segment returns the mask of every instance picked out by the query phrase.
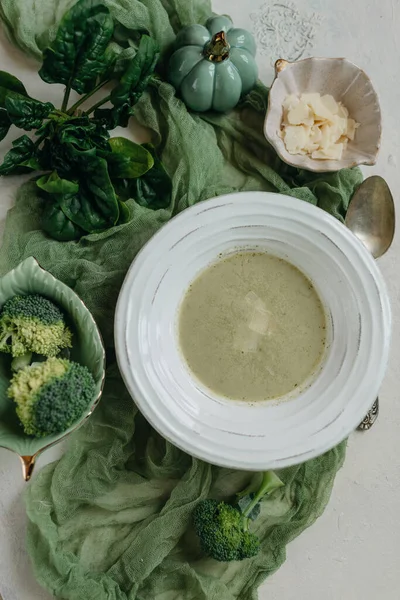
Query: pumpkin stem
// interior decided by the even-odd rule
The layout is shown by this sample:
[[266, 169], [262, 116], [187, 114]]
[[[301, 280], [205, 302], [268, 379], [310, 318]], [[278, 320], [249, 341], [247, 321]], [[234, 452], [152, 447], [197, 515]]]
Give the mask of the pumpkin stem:
[[206, 58], [212, 62], [221, 62], [229, 58], [230, 45], [227, 40], [225, 32], [222, 31], [215, 34], [210, 41], [206, 44], [204, 52]]

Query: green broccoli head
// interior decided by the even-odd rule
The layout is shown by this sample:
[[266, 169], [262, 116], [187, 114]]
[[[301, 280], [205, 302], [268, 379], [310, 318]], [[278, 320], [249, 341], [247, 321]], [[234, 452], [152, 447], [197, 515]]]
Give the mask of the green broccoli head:
[[92, 376], [87, 368], [77, 363], [68, 360], [52, 357], [43, 362], [34, 364], [18, 371], [11, 380], [7, 395], [17, 404], [16, 412], [23, 426], [25, 434], [42, 437], [63, 432], [69, 427], [80, 417], [94, 397], [95, 391], [95, 384]]
[[28, 353], [35, 353], [50, 357], [56, 356], [62, 348], [70, 348], [72, 335], [65, 323], [63, 314], [58, 307], [45, 297], [37, 294], [31, 294], [24, 296], [17, 295], [6, 301], [2, 308], [0, 315], [0, 351], [11, 353], [13, 357], [18, 357]]
[[249, 531], [249, 524], [257, 518], [260, 512], [260, 501], [265, 495], [270, 494], [284, 485], [280, 478], [272, 470], [257, 474], [258, 482], [254, 481], [242, 492], [237, 495], [237, 505], [233, 505], [211, 499], [201, 501], [194, 510], [193, 517], [194, 528], [199, 538], [202, 549], [205, 554], [219, 561], [238, 561], [256, 556], [260, 548], [260, 542], [257, 536]]
[[238, 561], [255, 556], [258, 552], [260, 543], [256, 535], [247, 531], [248, 521], [238, 509], [224, 502], [209, 499], [199, 502], [193, 514], [193, 520], [195, 531], [199, 537], [202, 550], [207, 555], [219, 561]]

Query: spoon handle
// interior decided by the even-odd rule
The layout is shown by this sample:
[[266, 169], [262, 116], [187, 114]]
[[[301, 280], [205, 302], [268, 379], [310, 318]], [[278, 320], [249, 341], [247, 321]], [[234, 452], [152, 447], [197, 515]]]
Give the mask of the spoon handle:
[[365, 417], [358, 427], [358, 429], [363, 431], [367, 431], [372, 428], [378, 417], [379, 413], [379, 398], [377, 398]]

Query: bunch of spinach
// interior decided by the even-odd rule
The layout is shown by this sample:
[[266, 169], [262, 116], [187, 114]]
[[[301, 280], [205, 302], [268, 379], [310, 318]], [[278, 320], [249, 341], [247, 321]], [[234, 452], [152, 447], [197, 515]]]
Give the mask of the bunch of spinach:
[[[60, 83], [67, 86], [60, 110], [50, 103], [37, 100], [29, 96], [22, 82], [9, 73], [0, 71], [0, 140], [6, 136], [12, 124], [26, 131], [35, 131], [35, 138], [24, 135], [15, 139], [0, 168], [0, 175], [12, 175], [40, 170], [46, 173], [35, 181], [45, 201], [41, 227], [53, 238], [64, 241], [78, 239], [87, 233], [99, 232], [129, 220], [130, 216], [126, 201], [132, 197], [140, 204], [156, 209], [169, 206], [171, 191], [171, 181], [151, 145], [139, 145], [120, 137], [110, 138], [108, 130], [120, 126], [126, 127], [134, 106], [147, 86], [153, 74], [159, 56], [157, 43], [147, 35], [142, 35], [136, 49], [133, 42], [124, 48], [113, 40], [114, 22], [107, 7], [98, 0], [79, 0], [63, 17], [53, 43], [45, 49], [39, 75], [46, 83]], [[111, 81], [114, 85], [112, 90], [88, 110], [81, 111], [80, 106]], [[68, 107], [71, 89], [82, 95], [72, 106]], [[101, 107], [110, 102], [111, 108]]]

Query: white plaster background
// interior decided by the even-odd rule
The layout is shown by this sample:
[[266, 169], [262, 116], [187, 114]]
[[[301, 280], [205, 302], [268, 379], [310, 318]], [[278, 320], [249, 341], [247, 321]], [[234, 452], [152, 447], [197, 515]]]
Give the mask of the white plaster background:
[[[285, 565], [260, 588], [259, 600], [400, 600], [400, 405], [399, 397], [400, 341], [400, 240], [398, 235], [388, 255], [379, 261], [390, 290], [394, 316], [393, 340], [390, 364], [381, 392], [381, 412], [378, 422], [369, 433], [354, 433], [349, 442], [346, 464], [337, 477], [331, 500], [324, 514], [316, 524], [288, 546], [288, 557]], [[270, 84], [273, 74], [272, 64], [276, 59], [303, 56], [345, 56], [366, 70], [371, 77], [380, 95], [384, 120], [383, 146], [377, 166], [366, 170], [366, 174], [379, 173], [387, 179], [392, 189], [400, 213], [398, 194], [400, 186], [400, 85], [399, 64], [400, 0], [283, 0], [279, 1], [245, 0], [214, 0], [215, 13], [230, 13], [238, 26], [251, 29], [258, 35], [260, 51], [258, 57], [261, 79]], [[25, 515], [21, 496], [24, 488], [20, 475], [20, 466], [16, 456], [0, 449], [0, 593], [4, 600], [50, 600], [50, 596], [43, 591], [34, 580], [25, 548]], [[19, 76], [33, 95], [44, 100], [57, 101], [62, 87], [44, 85], [36, 74], [35, 64], [24, 57], [0, 35], [0, 67]], [[8, 178], [1, 181], [0, 236], [3, 229], [6, 211], [12, 204], [16, 188], [22, 178]], [[63, 448], [59, 447], [50, 451], [39, 461], [39, 465], [55, 459]], [[134, 137], [140, 141], [144, 134], [135, 130]], [[4, 153], [7, 144], [0, 142], [0, 156]]]

